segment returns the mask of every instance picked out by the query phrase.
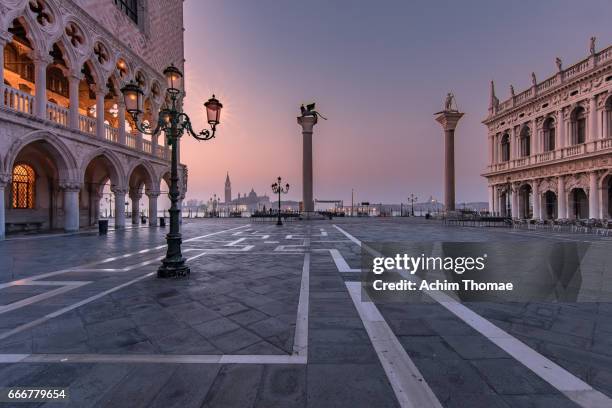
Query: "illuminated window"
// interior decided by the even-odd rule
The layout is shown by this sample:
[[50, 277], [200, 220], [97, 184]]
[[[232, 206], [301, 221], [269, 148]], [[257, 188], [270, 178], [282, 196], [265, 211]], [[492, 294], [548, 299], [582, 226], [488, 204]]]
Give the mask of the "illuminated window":
[[14, 166], [12, 178], [12, 207], [18, 209], [30, 209], [34, 208], [35, 173], [33, 169], [29, 166], [24, 164]]

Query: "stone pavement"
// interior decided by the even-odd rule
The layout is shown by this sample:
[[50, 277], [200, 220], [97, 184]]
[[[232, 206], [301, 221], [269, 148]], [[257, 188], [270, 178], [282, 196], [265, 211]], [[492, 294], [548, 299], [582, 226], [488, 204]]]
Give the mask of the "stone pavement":
[[[593, 240], [592, 262], [606, 262], [608, 238], [527, 231], [449, 227], [420, 219], [337, 219], [332, 221], [296, 222], [280, 227], [271, 224], [219, 219], [185, 221], [183, 249], [193, 272], [189, 280], [159, 280], [153, 275], [164, 252], [164, 228], [149, 228], [114, 232], [104, 237], [91, 234], [0, 242], [0, 347], [0, 386], [68, 386], [71, 401], [54, 403], [20, 403], [15, 406], [134, 407], [383, 407], [410, 406], [479, 407], [543, 407], [608, 406], [612, 396], [612, 303], [470, 303], [466, 308], [519, 342], [525, 349], [507, 347], [471, 320], [437, 302], [416, 304], [360, 302], [351, 289], [360, 276], [361, 241], [473, 241], [504, 242]], [[525, 364], [524, 355], [551, 366], [545, 373]]]

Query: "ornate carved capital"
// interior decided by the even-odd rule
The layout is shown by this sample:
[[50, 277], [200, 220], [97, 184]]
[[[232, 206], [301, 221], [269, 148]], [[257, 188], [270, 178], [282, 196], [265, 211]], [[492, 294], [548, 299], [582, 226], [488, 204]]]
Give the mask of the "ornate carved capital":
[[4, 187], [11, 182], [11, 175], [6, 173], [0, 173], [0, 187]]
[[59, 182], [59, 188], [64, 191], [73, 192], [77, 192], [81, 190], [81, 183], [77, 181], [69, 180], [64, 180]]

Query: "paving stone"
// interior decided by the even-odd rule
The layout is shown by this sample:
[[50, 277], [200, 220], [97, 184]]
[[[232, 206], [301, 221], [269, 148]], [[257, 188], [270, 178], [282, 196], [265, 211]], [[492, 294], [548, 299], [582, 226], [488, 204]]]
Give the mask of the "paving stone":
[[260, 365], [251, 364], [249, 365], [226, 365], [222, 367], [206, 397], [203, 407], [208, 408], [240, 408], [252, 406], [256, 398], [263, 373], [264, 367]]
[[306, 366], [302, 365], [266, 365], [264, 369], [262, 380], [254, 407], [269, 408], [302, 407], [306, 407], [307, 401], [306, 379], [307, 371]]
[[215, 337], [228, 332], [233, 331], [241, 327], [240, 326], [228, 319], [223, 317], [221, 318], [209, 321], [199, 324], [192, 327], [206, 338]]
[[214, 346], [226, 354], [230, 354], [262, 340], [261, 338], [251, 332], [241, 328], [238, 329], [209, 339], [209, 340]]
[[457, 353], [464, 359], [496, 359], [508, 357], [508, 354], [483, 336], [442, 336], [442, 339]]

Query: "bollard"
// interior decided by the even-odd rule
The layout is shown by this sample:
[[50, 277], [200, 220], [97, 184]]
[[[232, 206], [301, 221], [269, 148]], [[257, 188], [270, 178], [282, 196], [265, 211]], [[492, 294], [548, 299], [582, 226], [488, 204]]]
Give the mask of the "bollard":
[[159, 217], [159, 226], [161, 227], [165, 227], [166, 225], [165, 221], [165, 217]]
[[106, 235], [108, 231], [108, 220], [99, 220], [98, 222], [99, 230], [99, 234], [102, 235]]

